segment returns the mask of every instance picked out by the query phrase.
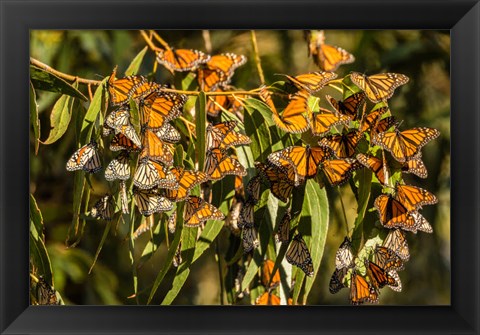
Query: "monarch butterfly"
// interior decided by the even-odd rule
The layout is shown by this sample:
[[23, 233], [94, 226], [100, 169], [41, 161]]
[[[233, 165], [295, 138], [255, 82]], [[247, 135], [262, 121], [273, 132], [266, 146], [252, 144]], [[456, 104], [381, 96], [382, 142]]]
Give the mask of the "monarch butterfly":
[[133, 180], [134, 185], [141, 189], [150, 189], [154, 187], [164, 188], [171, 189], [178, 189], [179, 187], [176, 177], [171, 171], [167, 171], [160, 163], [150, 160], [146, 157], [140, 159], [138, 163], [136, 171], [134, 175]]
[[142, 142], [143, 146], [142, 150], [140, 154], [140, 159], [147, 157], [152, 160], [158, 161], [163, 163], [168, 166], [171, 166], [173, 162], [174, 146], [171, 144], [163, 141], [158, 137], [156, 133], [150, 129], [145, 129], [145, 127], [142, 131], [143, 135], [143, 140]]
[[129, 208], [127, 195], [126, 188], [126, 184], [124, 180], [121, 180], [119, 184], [119, 189], [120, 187], [119, 194], [121, 203], [122, 213], [125, 214], [129, 214]]
[[152, 216], [149, 216], [144, 219], [144, 220], [140, 225], [134, 232], [132, 237], [133, 237], [134, 241], [136, 239], [142, 234], [151, 229], [154, 225], [154, 221]]
[[161, 90], [161, 89], [165, 87], [161, 85], [154, 82], [150, 82], [144, 81], [146, 82], [141, 82], [135, 85], [134, 85], [132, 93], [132, 99], [133, 99], [137, 102], [139, 102], [148, 95], [154, 92]]
[[337, 135], [333, 135], [327, 136], [321, 139], [318, 143], [321, 147], [326, 147], [330, 149], [334, 154], [338, 158], [348, 158], [354, 155], [357, 146], [359, 142], [363, 136], [362, 132], [354, 130], [347, 133]]
[[185, 200], [188, 196], [191, 190], [197, 185], [207, 181], [208, 177], [204, 172], [192, 170], [187, 170], [182, 167], [173, 167], [170, 172], [173, 174], [178, 185], [178, 189], [169, 189], [165, 190], [165, 195], [169, 200], [177, 202]]
[[242, 243], [244, 251], [244, 254], [251, 252], [251, 251], [259, 246], [258, 234], [256, 229], [254, 225], [250, 226], [245, 226], [242, 230]]
[[264, 86], [260, 92], [261, 99], [266, 103], [271, 110], [273, 119], [277, 127], [286, 132], [291, 133], [302, 133], [309, 129], [310, 126], [309, 121], [303, 114], [309, 112], [308, 104], [308, 92], [303, 90], [294, 94], [290, 101], [283, 111], [281, 117], [275, 106], [271, 97], [271, 93]]
[[312, 133], [315, 136], [323, 136], [330, 132], [331, 128], [341, 124], [346, 124], [349, 122], [349, 118], [345, 115], [332, 113], [332, 112], [324, 108], [320, 108], [319, 112], [311, 113], [310, 118]]
[[105, 179], [108, 181], [112, 181], [117, 179], [122, 180], [128, 180], [130, 177], [130, 163], [129, 161], [130, 157], [128, 151], [121, 151], [120, 154], [109, 163], [105, 170]]
[[401, 203], [390, 196], [382, 194], [375, 199], [374, 205], [379, 213], [381, 224], [387, 228], [399, 228], [416, 233], [419, 225], [421, 224], [420, 217], [416, 217], [412, 215], [412, 212], [409, 212]]
[[287, 210], [277, 227], [276, 232], [274, 236], [277, 243], [288, 243], [290, 240], [290, 223], [292, 218], [291, 215], [290, 210]]
[[163, 141], [170, 143], [176, 143], [180, 141], [181, 139], [181, 135], [171, 124], [167, 122], [154, 133]]
[[335, 257], [335, 270], [332, 275], [329, 284], [329, 291], [334, 294], [346, 287], [344, 280], [350, 268], [353, 268], [355, 265], [353, 261], [353, 255], [351, 245], [351, 240], [346, 236], [336, 252]]
[[113, 106], [121, 105], [127, 103], [133, 97], [134, 88], [140, 85], [147, 83], [147, 79], [142, 76], [128, 76], [120, 79], [116, 79], [116, 73], [117, 67], [115, 67], [108, 81], [108, 90], [110, 98], [110, 104]]
[[366, 167], [373, 171], [376, 177], [381, 184], [385, 185], [386, 180], [385, 179], [385, 172], [386, 167], [383, 163], [382, 159], [377, 158], [373, 156], [366, 155], [359, 153], [356, 157], [358, 161], [359, 162]]
[[253, 201], [246, 201], [243, 205], [240, 211], [239, 219], [237, 224], [238, 228], [242, 229], [246, 227], [253, 227], [254, 225], [254, 207], [255, 205]]
[[241, 233], [240, 229], [238, 226], [240, 217], [240, 213], [244, 203], [243, 204], [243, 199], [239, 196], [233, 196], [232, 201], [228, 210], [228, 213], [225, 220], [225, 227], [228, 227], [232, 233], [236, 236], [239, 236]]
[[[371, 112], [363, 118], [362, 123], [361, 121], [360, 131], [363, 132], [370, 130], [370, 139], [372, 139], [374, 134], [379, 133], [376, 129], [379, 122], [383, 115], [389, 111], [389, 109], [385, 107], [383, 107], [375, 110]], [[391, 127], [394, 124], [391, 124], [387, 129]], [[393, 116], [390, 119], [394, 120]]]
[[137, 188], [134, 188], [133, 191], [135, 203], [138, 208], [140, 213], [145, 216], [149, 216], [154, 213], [159, 212], [168, 211], [174, 208], [172, 202], [164, 197], [159, 195], [156, 190], [153, 189], [145, 190]]
[[390, 230], [383, 242], [382, 246], [383, 246], [392, 250], [405, 262], [410, 258], [410, 255], [407, 241], [403, 232], [399, 229]]
[[382, 268], [386, 270], [403, 270], [404, 266], [404, 263], [400, 257], [392, 250], [384, 246], [380, 246], [376, 245], [374, 252], [374, 255], [376, 264]]
[[226, 149], [232, 146], [250, 144], [252, 140], [247, 136], [239, 133], [234, 130], [237, 125], [237, 121], [224, 121], [226, 122], [219, 123], [215, 125], [209, 124], [207, 127], [207, 149], [217, 148]]
[[183, 107], [187, 99], [186, 95], [174, 93], [158, 91], [155, 91], [148, 95], [142, 100], [140, 101], [139, 108], [142, 124], [147, 126], [152, 129], [159, 129], [167, 122], [179, 117], [182, 113]]
[[373, 137], [373, 143], [380, 146], [391, 153], [396, 160], [403, 163], [409, 158], [418, 154], [419, 150], [429, 142], [439, 136], [440, 132], [436, 129], [425, 127], [418, 127], [407, 130], [401, 132], [397, 129], [391, 132], [382, 132]]
[[266, 288], [271, 289], [279, 285], [280, 281], [280, 273], [278, 267], [275, 272], [276, 273], [273, 273], [274, 265], [275, 264], [272, 260], [268, 259], [267, 259], [263, 262], [262, 267], [262, 274], [261, 279], [262, 283]]
[[335, 269], [333, 273], [329, 282], [329, 290], [331, 294], [335, 294], [339, 292], [342, 289], [347, 287], [344, 281], [347, 274], [348, 274], [349, 268], [343, 268], [339, 269]]
[[222, 178], [227, 175], [232, 175], [245, 176], [246, 172], [245, 168], [235, 159], [227, 155], [226, 151], [223, 149], [216, 148], [212, 148], [207, 151], [206, 156], [205, 167], [204, 172], [209, 176], [210, 180], [218, 180]]
[[36, 284], [37, 294], [36, 293], [36, 298], [38, 305], [60, 305], [61, 303], [58, 298], [56, 293], [57, 293], [55, 289], [49, 284], [47, 282], [43, 277], [44, 276], [39, 276], [38, 281]]
[[353, 121], [357, 120], [359, 108], [364, 104], [366, 98], [364, 92], [358, 92], [360, 93], [355, 93], [346, 98], [342, 101], [338, 101], [329, 95], [325, 96], [328, 101], [333, 108], [340, 114], [346, 116]]
[[183, 260], [182, 259], [181, 254], [182, 244], [180, 239], [180, 241], [175, 252], [174, 257], [172, 260], [172, 265], [176, 268], [181, 264]]
[[323, 88], [325, 84], [337, 77], [337, 74], [330, 72], [315, 72], [311, 73], [303, 74], [292, 77], [294, 76], [285, 75], [290, 82], [294, 85], [300, 90], [304, 90], [312, 94], [318, 91]]
[[114, 210], [111, 195], [107, 194], [101, 198], [95, 203], [90, 212], [91, 216], [94, 218], [100, 218], [100, 219], [109, 221], [112, 220], [112, 215]]
[[247, 60], [245, 56], [231, 53], [222, 54], [211, 56], [210, 60], [207, 61], [204, 66], [200, 67], [197, 71], [197, 78], [201, 91], [210, 91], [215, 90], [218, 86], [222, 86], [228, 84], [237, 68], [246, 63]]
[[438, 200], [435, 195], [424, 189], [415, 186], [407, 185], [402, 185], [397, 183], [395, 190], [395, 196], [398, 201], [402, 203], [408, 211], [414, 211], [420, 209], [422, 205], [428, 205], [437, 204]]
[[175, 210], [168, 218], [167, 225], [168, 229], [171, 234], [174, 234], [176, 229], [177, 213]]
[[374, 103], [378, 103], [385, 100], [391, 98], [396, 88], [407, 83], [409, 81], [408, 77], [402, 74], [392, 73], [383, 73], [367, 76], [357, 72], [351, 72], [350, 77], [351, 81], [361, 89], [365, 92], [366, 96]]
[[280, 297], [268, 291], [266, 292], [265, 292], [260, 296], [256, 299], [255, 304], [258, 305], [280, 305], [281, 302]]
[[367, 270], [367, 275], [371, 281], [372, 285], [375, 289], [383, 288], [386, 285], [394, 287], [398, 285], [397, 284], [394, 278], [389, 275], [387, 271], [376, 264], [372, 262], [365, 258], [364, 262]]
[[400, 277], [397, 272], [398, 271], [393, 270], [389, 270], [388, 272], [387, 270], [388, 275], [393, 278], [396, 284], [397, 285], [387, 285], [388, 287], [394, 291], [399, 292], [403, 291], [402, 290], [402, 283]]
[[[213, 95], [208, 97], [206, 107], [206, 111], [209, 116], [214, 117], [218, 117], [222, 111], [228, 111], [235, 114], [243, 108], [243, 104], [241, 102], [239, 98], [245, 96], [239, 95]], [[225, 90], [220, 88], [213, 91], [217, 92], [225, 92]]]
[[421, 178], [427, 178], [428, 174], [427, 168], [426, 167], [421, 158], [421, 152], [420, 152], [415, 156], [407, 159], [403, 165], [402, 166], [402, 172], [407, 173], [411, 173], [416, 175]]
[[354, 62], [355, 60], [354, 56], [345, 50], [339, 47], [331, 45], [325, 44], [325, 37], [323, 31], [318, 31], [313, 35], [311, 34], [309, 45], [309, 55], [311, 55], [316, 65], [320, 68], [325, 71], [335, 71], [340, 65], [347, 64]]
[[186, 199], [184, 217], [184, 225], [187, 227], [198, 227], [204, 222], [208, 220], [223, 220], [225, 217], [223, 213], [211, 204], [196, 196], [191, 196]]
[[267, 159], [273, 164], [281, 167], [281, 161], [282, 159], [290, 162], [294, 169], [296, 177], [296, 186], [305, 179], [314, 178], [316, 175], [318, 166], [326, 157], [326, 153], [324, 149], [320, 147], [310, 147], [308, 144], [306, 147], [300, 146], [291, 146], [279, 151], [270, 154]]
[[332, 186], [336, 186], [341, 185], [350, 179], [352, 175], [353, 171], [359, 169], [362, 165], [358, 163], [355, 159], [346, 158], [344, 159], [335, 159], [325, 160], [321, 165], [321, 169], [327, 178], [329, 182]]
[[264, 164], [259, 162], [255, 162], [255, 167], [260, 173], [269, 183], [271, 193], [277, 198], [283, 202], [287, 202], [290, 197], [295, 186], [294, 178], [293, 173], [294, 175], [293, 166], [290, 171], [286, 170], [272, 164]]
[[361, 304], [365, 302], [372, 303], [378, 303], [378, 293], [374, 287], [366, 281], [366, 279], [355, 271], [353, 271], [351, 276], [350, 289], [350, 301], [352, 305], [357, 305]]
[[377, 134], [384, 132], [388, 130], [393, 127], [398, 127], [399, 123], [394, 116], [389, 116], [378, 121], [375, 126], [371, 131], [370, 134], [370, 139], [374, 139]]
[[130, 120], [130, 116], [129, 107], [121, 107], [118, 109], [113, 111], [105, 118], [104, 125], [104, 136], [109, 135], [113, 130], [116, 134], [120, 132], [119, 129], [123, 126], [131, 125]]
[[286, 258], [289, 263], [298, 267], [308, 276], [313, 276], [314, 270], [312, 261], [310, 253], [306, 244], [300, 234], [297, 234], [292, 240], [288, 249], [286, 253]]
[[433, 229], [429, 222], [417, 211], [412, 211], [414, 212], [410, 212], [410, 214], [414, 219], [416, 223], [416, 227], [418, 231], [422, 231], [428, 233], [432, 233], [433, 231]]
[[97, 172], [102, 169], [100, 156], [97, 148], [97, 144], [93, 139], [91, 142], [83, 146], [74, 152], [67, 162], [66, 165], [66, 170], [71, 171], [82, 170], [88, 173], [93, 173]]
[[336, 269], [350, 268], [354, 266], [352, 249], [351, 240], [346, 236], [336, 252], [335, 257], [335, 265]]
[[210, 56], [202, 52], [197, 50], [183, 49], [177, 49], [169, 48], [171, 49], [162, 50], [158, 51], [156, 57], [157, 62], [162, 65], [168, 70], [172, 73], [175, 71], [181, 72], [186, 71], [190, 71], [195, 69], [201, 64], [205, 63], [210, 60]]
[[249, 200], [256, 204], [259, 201], [260, 193], [261, 175], [256, 175], [258, 176], [253, 177], [248, 183], [246, 187], [246, 191]]
[[141, 143], [140, 139], [137, 134], [135, 128], [130, 124], [126, 125], [124, 125], [120, 127], [116, 130], [117, 132], [122, 134], [126, 137], [137, 147], [141, 147]]
[[126, 136], [122, 133], [119, 133], [113, 137], [110, 143], [110, 147], [109, 147], [111, 151], [118, 151], [122, 150], [131, 151], [139, 151], [141, 147], [140, 147], [135, 144]]

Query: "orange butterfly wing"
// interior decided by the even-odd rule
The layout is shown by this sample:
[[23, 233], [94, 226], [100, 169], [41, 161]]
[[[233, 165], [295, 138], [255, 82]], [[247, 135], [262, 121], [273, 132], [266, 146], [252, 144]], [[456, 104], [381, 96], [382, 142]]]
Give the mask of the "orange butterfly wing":
[[210, 58], [210, 56], [202, 52], [197, 50], [183, 49], [172, 49], [158, 51], [156, 58], [157, 62], [163, 65], [171, 72], [177, 71], [181, 72], [186, 71], [190, 71], [196, 69], [199, 65], [207, 62]]

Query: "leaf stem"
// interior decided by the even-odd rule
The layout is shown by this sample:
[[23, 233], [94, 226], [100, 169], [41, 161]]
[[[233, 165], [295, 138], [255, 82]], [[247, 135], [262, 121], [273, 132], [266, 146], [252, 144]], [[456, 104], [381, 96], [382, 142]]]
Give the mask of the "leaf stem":
[[265, 80], [260, 58], [258, 48], [255, 30], [251, 30], [251, 38], [255, 60], [255, 61], [257, 68], [261, 85], [265, 85]]
[[45, 64], [34, 58], [30, 57], [30, 64], [34, 65], [40, 68], [45, 71], [49, 72], [57, 76], [66, 80], [72, 81], [76, 81], [83, 84], [92, 85], [97, 85], [97, 86], [101, 84], [101, 81], [87, 79], [63, 73]]
[[223, 305], [225, 304], [224, 297], [224, 289], [223, 274], [221, 260], [219, 249], [219, 246], [218, 239], [215, 239], [215, 257], [217, 262], [218, 268], [219, 277], [220, 283], [220, 304]]

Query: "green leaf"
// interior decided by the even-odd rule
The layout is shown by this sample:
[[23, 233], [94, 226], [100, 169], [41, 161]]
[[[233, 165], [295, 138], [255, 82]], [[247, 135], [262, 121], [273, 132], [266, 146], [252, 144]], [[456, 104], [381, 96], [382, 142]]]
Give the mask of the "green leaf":
[[35, 66], [30, 65], [30, 78], [33, 85], [36, 89], [53, 92], [60, 93], [63, 95], [69, 95], [67, 96], [78, 98], [84, 101], [88, 101], [88, 99], [76, 88], [64, 80], [57, 76], [53, 74]]
[[45, 240], [45, 237], [43, 232], [44, 230], [44, 226], [42, 214], [39, 208], [33, 195], [34, 194], [30, 194], [30, 219], [34, 225], [38, 236], [43, 240]]
[[48, 138], [42, 143], [46, 145], [51, 144], [55, 142], [63, 136], [67, 129], [71, 119], [72, 109], [74, 100], [71, 96], [67, 95], [62, 95], [57, 101], [53, 107], [50, 117], [51, 129]]
[[98, 246], [91, 266], [88, 272], [90, 274], [93, 269], [93, 268], [95, 265], [99, 255], [105, 242], [108, 235], [108, 233], [110, 229], [112, 221], [110, 221], [112, 220], [108, 221], [105, 227], [104, 232], [102, 236], [101, 240]]
[[324, 250], [328, 230], [329, 216], [329, 204], [325, 188], [320, 188], [318, 184], [312, 180], [308, 180], [306, 187], [305, 205], [307, 206], [311, 217], [311, 236], [309, 246], [313, 264], [315, 271], [313, 277], [308, 277], [305, 284], [304, 301], [307, 299], [316, 277], [319, 273], [320, 265]]
[[73, 213], [72, 222], [68, 230], [67, 238], [66, 242], [67, 246], [71, 240], [76, 236], [73, 246], [78, 242], [81, 236], [79, 233], [79, 225], [80, 211], [82, 199], [84, 193], [85, 185], [85, 171], [76, 171], [74, 176], [73, 199]]
[[[302, 292], [303, 294], [302, 303], [305, 303], [314, 281], [318, 273], [320, 264], [323, 254], [328, 227], [329, 211], [328, 201], [325, 189], [320, 189], [319, 185], [313, 180], [307, 180], [304, 191], [294, 193], [294, 206], [297, 194], [304, 194], [302, 207], [297, 229], [302, 236], [309, 249], [312, 259], [314, 270], [314, 276], [306, 278], [305, 273], [301, 270], [295, 267], [296, 271], [295, 282], [293, 297], [294, 302], [298, 302]], [[297, 209], [292, 209], [293, 213], [297, 212]]]
[[203, 172], [204, 167], [206, 148], [206, 109], [206, 97], [203, 91], [199, 94], [195, 105], [196, 137], [197, 137], [196, 144], [196, 148], [198, 163], [198, 169]]
[[194, 228], [188, 228], [183, 230], [182, 243], [182, 256], [183, 262], [178, 268], [174, 279], [172, 284], [172, 288], [168, 291], [164, 299], [161, 304], [164, 305], [170, 305], [176, 297], [185, 283], [187, 279], [190, 272], [189, 268], [192, 262], [194, 256], [196, 240], [197, 240], [198, 228], [196, 227]]
[[44, 227], [42, 214], [33, 195], [31, 193], [30, 196], [30, 256], [39, 273], [40, 273], [49, 284], [53, 286], [52, 272], [52, 268], [48, 253], [44, 241], [45, 237], [43, 231]]
[[257, 247], [253, 252], [253, 256], [247, 268], [247, 270], [243, 278], [241, 286], [241, 289], [244, 290], [249, 287], [254, 278], [257, 274], [260, 267], [263, 261], [263, 258], [258, 249]]
[[30, 80], [30, 122], [33, 128], [34, 140], [35, 155], [39, 154], [38, 153], [39, 146], [40, 140], [40, 124], [38, 114], [38, 105], [36, 99], [36, 94], [32, 83]]
[[272, 151], [272, 140], [269, 127], [264, 114], [260, 113], [262, 109], [268, 108], [257, 100], [251, 98], [246, 100], [245, 108], [247, 112], [244, 119], [245, 131], [251, 138], [252, 142], [250, 146], [253, 157], [255, 161], [265, 161], [267, 157]]
[[35, 266], [39, 275], [42, 275], [46, 282], [53, 286], [52, 266], [43, 240], [36, 234], [36, 230], [31, 220], [29, 239], [30, 241], [29, 245], [30, 253], [31, 260]]
[[[177, 203], [177, 217], [176, 228], [174, 238], [170, 245], [164, 265], [161, 270], [157, 275], [148, 299], [147, 304], [150, 304], [158, 288], [162, 282], [166, 274], [172, 265], [172, 261], [175, 255], [175, 253], [180, 242], [182, 237], [183, 225], [183, 218], [184, 202], [179, 202], [181, 203]], [[183, 242], [182, 245], [183, 248]]]
[[355, 172], [355, 181], [358, 181], [358, 188], [357, 192], [358, 196], [357, 215], [354, 225], [354, 230], [352, 234], [352, 244], [353, 250], [358, 250], [360, 244], [362, 239], [363, 225], [367, 207], [369, 202], [370, 196], [372, 178], [372, 174], [371, 170], [367, 169], [361, 169]]
[[104, 92], [104, 88], [108, 79], [107, 76], [97, 88], [96, 91], [83, 120], [81, 130], [81, 143], [85, 144], [90, 141], [91, 135], [95, 121], [97, 118], [98, 114], [102, 109], [102, 102], [105, 97]]
[[142, 62], [145, 55], [148, 49], [148, 48], [146, 45], [135, 57], [130, 64], [125, 72], [125, 74], [126, 76], [133, 75], [137, 74]]
[[195, 248], [195, 252], [192, 263], [196, 261], [203, 253], [206, 249], [207, 250], [221, 231], [224, 225], [224, 221], [217, 221], [209, 220], [206, 225], [199, 238]]

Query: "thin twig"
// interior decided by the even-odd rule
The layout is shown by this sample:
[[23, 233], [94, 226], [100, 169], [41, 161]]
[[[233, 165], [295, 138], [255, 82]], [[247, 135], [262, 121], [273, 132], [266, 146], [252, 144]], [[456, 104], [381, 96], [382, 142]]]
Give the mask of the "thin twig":
[[154, 31], [152, 30], [150, 31], [154, 38], [167, 50], [171, 50], [171, 48], [166, 41], [165, 41]]
[[[255, 90], [245, 91], [213, 91], [205, 92], [203, 93], [207, 96], [223, 96], [236, 95], [234, 94], [241, 95], [249, 95], [258, 96], [259, 94], [257, 89], [253, 89]], [[164, 88], [159, 89], [164, 92], [168, 92], [180, 94], [190, 95], [194, 95], [196, 96], [200, 94], [200, 91], [188, 91], [165, 88]]]
[[58, 71], [34, 58], [30, 57], [30, 64], [34, 65], [63, 79], [70, 81], [76, 81], [83, 84], [92, 85], [97, 85], [97, 86], [101, 84], [101, 81], [87, 79], [76, 76], [71, 75]]
[[220, 304], [223, 305], [224, 305], [224, 291], [223, 274], [221, 260], [221, 256], [220, 256], [218, 239], [216, 239], [215, 242], [215, 257], [217, 261], [218, 267], [219, 276], [220, 282]]
[[151, 50], [156, 52], [160, 50], [161, 49], [156, 46], [155, 46], [147, 34], [144, 30], [140, 30], [140, 32], [145, 41]]
[[212, 53], [212, 46], [210, 34], [209, 30], [202, 30], [202, 34], [205, 44], [205, 49], [208, 54]]
[[260, 58], [258, 48], [255, 31], [253, 30], [251, 30], [251, 37], [254, 54], [260, 81], [262, 86], [263, 85], [265, 84], [265, 80]]

